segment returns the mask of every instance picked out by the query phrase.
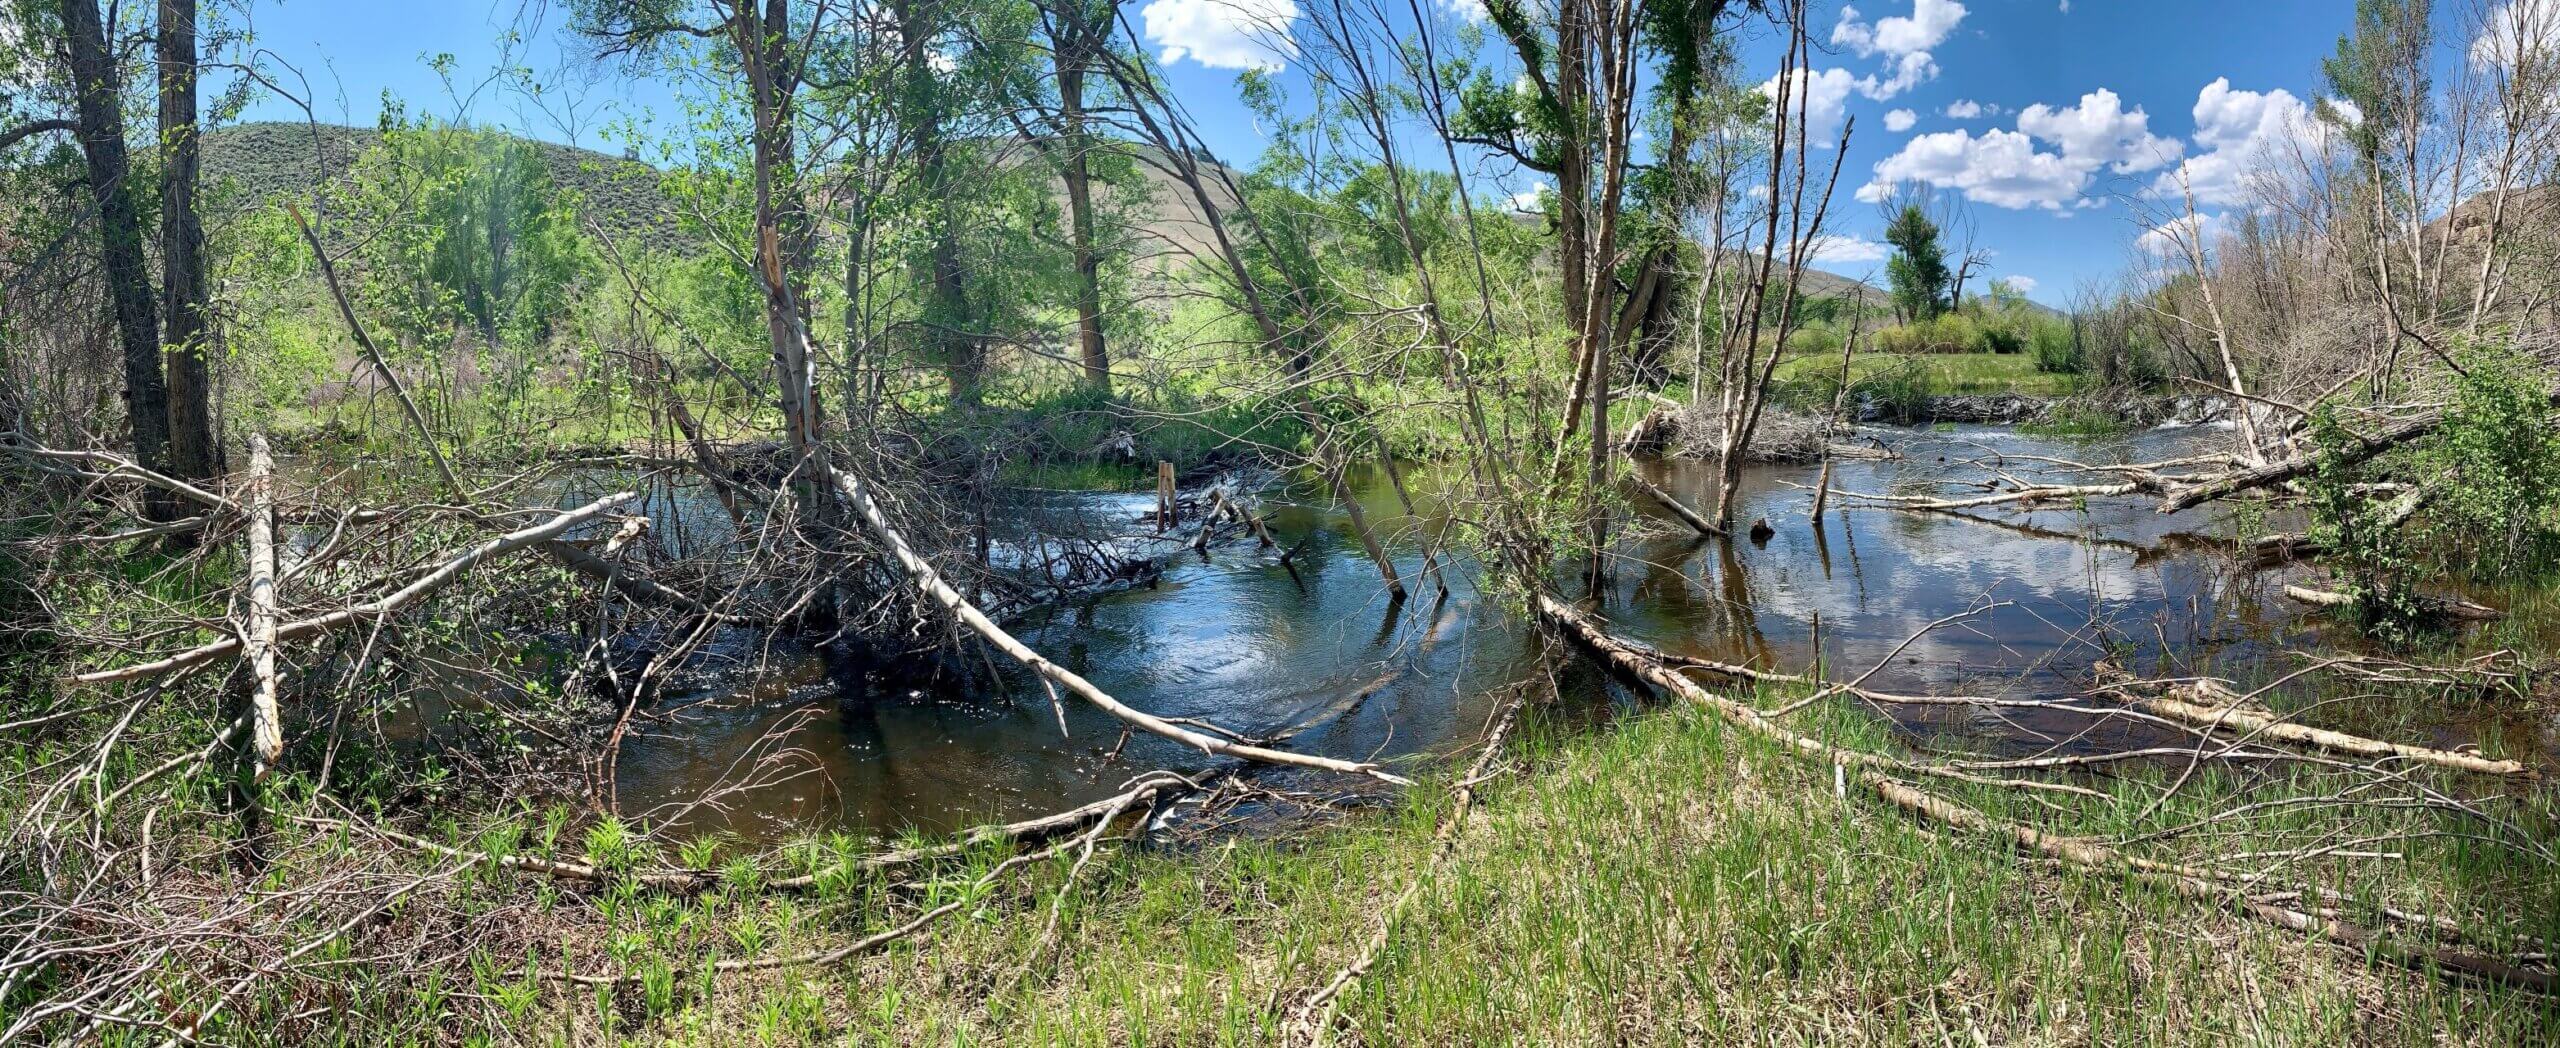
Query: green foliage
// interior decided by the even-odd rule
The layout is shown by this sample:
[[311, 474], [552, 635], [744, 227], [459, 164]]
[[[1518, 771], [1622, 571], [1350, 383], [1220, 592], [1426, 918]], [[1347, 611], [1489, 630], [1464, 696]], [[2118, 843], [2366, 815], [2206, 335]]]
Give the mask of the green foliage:
[[1936, 318], [1947, 310], [1952, 277], [1940, 239], [1940, 229], [1918, 202], [1908, 202], [1887, 226], [1882, 237], [1895, 250], [1886, 267], [1896, 311], [1909, 322], [1925, 322]]
[[2087, 371], [2087, 362], [2081, 354], [2079, 344], [2069, 324], [2058, 322], [2035, 325], [2028, 335], [2028, 350], [2033, 356], [2037, 371], [2054, 374], [2077, 375]]
[[1993, 352], [1983, 326], [1976, 318], [1961, 312], [1946, 312], [1930, 318], [1876, 332], [1872, 339], [1873, 348], [1879, 352], [1908, 355], [1931, 354], [1961, 354]]
[[2361, 163], [2370, 167], [2384, 163], [2385, 143], [2393, 141], [2404, 121], [2424, 125], [2430, 118], [2427, 102], [2432, 96], [2428, 63], [2423, 60], [2432, 38], [2427, 0], [2357, 0], [2352, 32], [2339, 38], [2334, 55], [2322, 61], [2322, 74], [2330, 89], [2318, 104], [2317, 115], [2344, 136]]
[[2383, 511], [2365, 488], [2374, 472], [2372, 463], [2351, 463], [2347, 454], [2360, 440], [2345, 427], [2333, 402], [2316, 405], [2309, 422], [2317, 464], [2304, 483], [2312, 519], [2311, 538], [2329, 551], [2329, 562], [2366, 626], [2402, 632], [2416, 624], [2419, 608], [2414, 587], [2415, 559], [2397, 531], [2380, 520]]
[[2471, 567], [2491, 571], [2532, 566], [2548, 559], [2560, 530], [2560, 426], [2533, 362], [2501, 344], [2471, 348], [2458, 358], [2467, 372], [2457, 380], [2454, 401], [2424, 458], [2426, 475], [2446, 484], [2433, 509], [2441, 550], [2453, 551]]
[[531, 143], [521, 137], [441, 124], [427, 117], [411, 121], [397, 109], [385, 113], [380, 140], [358, 160], [355, 172], [334, 193], [367, 231], [360, 248], [367, 264], [360, 292], [376, 313], [390, 319], [397, 333], [425, 342], [458, 328], [472, 330], [485, 344], [538, 342], [547, 337], [580, 281], [596, 268], [577, 221], [579, 199], [554, 184]]

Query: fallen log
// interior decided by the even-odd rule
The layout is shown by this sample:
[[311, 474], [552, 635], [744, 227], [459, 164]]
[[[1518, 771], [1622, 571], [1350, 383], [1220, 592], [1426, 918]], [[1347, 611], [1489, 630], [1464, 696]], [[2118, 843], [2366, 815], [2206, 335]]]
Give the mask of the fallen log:
[[[460, 577], [463, 573], [487, 559], [551, 539], [639, 497], [639, 492], [620, 492], [573, 510], [562, 512], [542, 524], [501, 535], [457, 555], [393, 593], [376, 600], [319, 616], [278, 625], [275, 639], [279, 643], [361, 622], [380, 620]], [[146, 678], [199, 666], [223, 657], [236, 656], [244, 646], [238, 637], [228, 637], [149, 662], [73, 675], [62, 680], [65, 685], [97, 684]]]
[[[2257, 900], [2206, 871], [2131, 856], [2103, 843], [2058, 835], [1994, 818], [1898, 781], [1876, 770], [1905, 763], [1832, 745], [1783, 729], [1751, 705], [1716, 695], [1668, 670], [1663, 660], [1648, 657], [1643, 649], [1611, 637], [1583, 614], [1543, 594], [1537, 598], [1537, 612], [1616, 667], [1670, 693], [1711, 709], [1730, 723], [1778, 743], [1801, 758], [1859, 765], [1858, 783], [1895, 807], [1947, 828], [2004, 837], [2019, 848], [2086, 870], [2166, 885], [2182, 895], [2230, 907], [2240, 913], [2316, 938], [2340, 943], [2417, 970], [2431, 967], [2444, 972], [2550, 994], [2554, 989], [2554, 975], [2477, 954], [2400, 943], [2376, 931]], [[1932, 773], [1942, 770], [1911, 764], [1906, 769]]]
[[1703, 536], [1712, 537], [1727, 537], [1727, 533], [1704, 518], [1678, 500], [1675, 496], [1633, 472], [1628, 472], [1627, 479], [1654, 500]]
[[263, 781], [281, 760], [283, 745], [275, 649], [279, 632], [276, 564], [273, 529], [273, 459], [264, 435], [252, 433], [249, 438], [247, 539], [249, 576], [246, 598], [248, 617], [245, 641], [254, 679], [251, 707], [253, 778]]
[[[2159, 513], [2172, 513], [2239, 492], [2286, 482], [2311, 473], [2323, 464], [2323, 454], [2305, 454], [2173, 488], [2158, 506]], [[2376, 457], [2404, 443], [2431, 434], [2443, 424], [2445, 416], [2439, 411], [2401, 421], [2370, 437], [2360, 437], [2324, 458], [2335, 466], [2352, 466]], [[2560, 392], [2547, 395], [2546, 404], [2560, 407]]]
[[[2471, 621], [2495, 621], [2506, 617], [2502, 611], [2462, 599], [2419, 595], [2415, 598], [2420, 614]], [[2354, 606], [2360, 601], [2351, 594], [2288, 583], [2284, 589], [2288, 597], [2299, 602], [2325, 608], [2345, 608]]]
[[1874, 494], [1834, 489], [1839, 496], [1913, 510], [1950, 511], [1994, 505], [2030, 503], [2068, 499], [2118, 496], [2158, 490], [2158, 485], [2138, 479], [2115, 484], [2097, 485], [2034, 485], [1989, 495], [1958, 499], [1944, 499], [1920, 496]]
[[2518, 761], [2489, 759], [2475, 755], [2374, 739], [2309, 726], [2245, 708], [2242, 697], [2212, 680], [2198, 680], [2175, 686], [2161, 696], [2127, 695], [2128, 700], [2137, 708], [2160, 717], [2205, 730], [2223, 730], [2334, 753], [2380, 760], [2401, 760], [2487, 775], [2539, 778], [2538, 772]]
[[[1901, 773], [1937, 777], [1984, 785], [2085, 794], [2087, 789], [2065, 784], [1980, 776], [1956, 769], [1904, 761], [1869, 752], [1838, 747], [1784, 727], [1777, 719], [1780, 714], [1710, 691], [1674, 671], [1672, 661], [1651, 649], [1613, 637], [1585, 614], [1543, 593], [1535, 599], [1535, 614], [1602, 657], [1607, 664], [1658, 689], [1707, 707], [1728, 721], [1807, 756], [1847, 765], [1884, 768]], [[1737, 678], [1758, 681], [1802, 681], [1808, 678], [1701, 661], [1684, 661], [1684, 665], [1730, 673]], [[1840, 692], [1871, 697], [1881, 695], [1850, 685], [1839, 685]]]
[[909, 574], [913, 582], [965, 626], [1049, 682], [1139, 728], [1213, 754], [1260, 762], [1361, 775], [1398, 785], [1409, 785], [1409, 781], [1374, 764], [1280, 751], [1233, 742], [1178, 726], [1163, 718], [1129, 707], [1076, 673], [1050, 661], [997, 624], [942, 578], [938, 570], [913, 550], [870, 495], [863, 482], [849, 470], [838, 473], [837, 486], [863, 523]]

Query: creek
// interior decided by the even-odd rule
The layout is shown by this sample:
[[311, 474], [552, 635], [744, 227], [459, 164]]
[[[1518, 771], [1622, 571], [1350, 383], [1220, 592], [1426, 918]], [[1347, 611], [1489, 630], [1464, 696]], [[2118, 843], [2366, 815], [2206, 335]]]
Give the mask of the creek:
[[[1966, 516], [1886, 510], [1835, 498], [1819, 529], [1808, 521], [1814, 465], [1755, 465], [1746, 472], [1736, 522], [1770, 521], [1767, 541], [1704, 541], [1638, 495], [1598, 608], [1620, 634], [1676, 653], [1792, 671], [1814, 663], [1816, 617], [1825, 672], [1889, 691], [2012, 697], [2080, 693], [2100, 658], [2144, 673], [2263, 678], [2300, 666], [2300, 652], [2357, 643], [2349, 632], [2285, 599], [2281, 587], [2310, 569], [2245, 567], [2209, 538], [2241, 527], [2216, 506], [2164, 517], [2142, 496]], [[1288, 747], [1329, 756], [1421, 764], [1470, 745], [1515, 687], [1539, 688], [1542, 716], [1572, 723], [1604, 721], [1644, 700], [1579, 659], [1549, 659], [1518, 609], [1478, 593], [1465, 566], [1447, 563], [1445, 600], [1423, 576], [1423, 558], [1446, 485], [1463, 482], [1462, 468], [1413, 468], [1406, 480], [1425, 517], [1408, 517], [1382, 473], [1353, 486], [1371, 520], [1387, 533], [1414, 598], [1393, 603], [1339, 511], [1310, 485], [1278, 483], [1260, 495], [1269, 527], [1283, 548], [1308, 540], [1288, 565], [1248, 539], [1172, 555], [1155, 582], [1041, 606], [1007, 625], [1033, 647], [1139, 709], [1261, 736], [1286, 733]], [[860, 666], [751, 630], [724, 630], [668, 687], [653, 718], [624, 743], [616, 782], [623, 810], [760, 843], [819, 828], [864, 833], [931, 832], [1046, 813], [1108, 795], [1149, 769], [1206, 770], [1218, 762], [1069, 700], [1059, 707], [1037, 679], [1007, 664], [938, 684], [881, 680]], [[2016, 456], [2153, 462], [2207, 449], [2221, 436], [2204, 427], [2153, 430], [2105, 440], [2041, 438], [1990, 425], [1887, 431], [1901, 458], [1837, 462], [1835, 486], [1867, 493], [1985, 477], [1987, 464], [2024, 478], [2064, 476]], [[1914, 742], [2006, 755], [2121, 747], [2137, 729], [2011, 709], [1943, 705], [1875, 708]], [[1000, 531], [1140, 535], [1153, 494], [1029, 492]], [[2551, 728], [2481, 710], [2446, 708], [2399, 734], [2447, 747], [2503, 732], [2510, 748], [2552, 755]], [[1666, 460], [1633, 467], [1694, 507], [1711, 502], [1712, 464]], [[1315, 774], [1264, 770], [1256, 783], [1349, 796], [1361, 787]], [[716, 784], [764, 781], [686, 808]]]

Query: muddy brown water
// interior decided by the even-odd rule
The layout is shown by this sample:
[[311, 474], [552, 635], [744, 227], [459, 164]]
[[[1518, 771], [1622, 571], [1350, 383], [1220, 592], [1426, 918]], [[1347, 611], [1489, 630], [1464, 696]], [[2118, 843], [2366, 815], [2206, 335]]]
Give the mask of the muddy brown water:
[[[2217, 507], [2162, 517], [2141, 497], [1968, 517], [1897, 512], [1835, 500], [1821, 528], [1808, 523], [1813, 467], [1766, 465], [1748, 470], [1737, 520], [1768, 519], [1776, 531], [1767, 541], [1702, 541], [1640, 497], [1597, 608], [1621, 633], [1679, 653], [1796, 671], [1812, 663], [1817, 615], [1823, 664], [1837, 677], [1878, 669], [1867, 683], [1882, 690], [2010, 696], [2072, 693], [2101, 656], [2154, 672], [2250, 676], [2324, 642], [2331, 627], [2284, 601], [2281, 584], [2303, 569], [2247, 570], [2195, 539], [2235, 528]], [[1029, 644], [1135, 707], [1258, 735], [1294, 729], [1287, 745], [1313, 753], [1420, 765], [1475, 741], [1511, 687], [1555, 684], [1546, 716], [1599, 721], [1642, 700], [1579, 660], [1541, 660], [1541, 642], [1514, 612], [1478, 595], [1463, 565], [1451, 565], [1445, 601], [1423, 580], [1422, 548], [1434, 524], [1406, 516], [1383, 476], [1356, 485], [1369, 518], [1395, 533], [1396, 563], [1417, 593], [1392, 603], [1336, 508], [1309, 489], [1278, 484], [1261, 494], [1270, 527], [1284, 546], [1314, 536], [1290, 568], [1248, 541], [1175, 557], [1157, 583], [1039, 608], [1009, 624]], [[1061, 711], [1038, 681], [1008, 665], [945, 685], [884, 684], [848, 661], [740, 629], [716, 640], [623, 748], [617, 785], [624, 811], [759, 842], [814, 830], [929, 832], [1043, 813], [1106, 796], [1149, 769], [1208, 770], [1218, 762], [1070, 701]], [[2161, 430], [2101, 441], [2042, 439], [1995, 426], [1885, 433], [1903, 458], [1838, 463], [1837, 486], [1870, 493], [1981, 478], [1991, 461], [2022, 477], [2045, 473], [2013, 456], [2046, 455], [2089, 461], [2155, 461], [2193, 452], [2224, 438], [2210, 429]], [[1936, 705], [1883, 711], [1916, 742], [2000, 753], [2116, 745], [2135, 739], [2087, 735], [2088, 721]], [[1153, 495], [1029, 493], [1006, 528], [1140, 534]], [[1653, 481], [1702, 508], [1711, 499], [1712, 467], [1697, 462], [1642, 463]], [[1461, 472], [1424, 470], [1408, 479], [1427, 512]], [[1340, 779], [1280, 772], [1279, 788], [1343, 790]], [[2491, 728], [2451, 720], [2430, 730], [2440, 744]], [[1933, 620], [1988, 607], [1909, 641]], [[706, 790], [759, 780], [695, 806]]]

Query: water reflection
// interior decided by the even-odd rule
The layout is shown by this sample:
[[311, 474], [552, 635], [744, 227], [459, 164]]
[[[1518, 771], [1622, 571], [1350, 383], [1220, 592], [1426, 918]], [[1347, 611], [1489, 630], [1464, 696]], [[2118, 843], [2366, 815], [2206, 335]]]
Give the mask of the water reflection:
[[[2277, 600], [2280, 574], [2249, 574], [2195, 547], [2211, 510], [2164, 518], [2136, 498], [1961, 518], [1862, 508], [1835, 498], [1821, 527], [1808, 522], [1814, 469], [1758, 466], [1748, 472], [1737, 519], [1767, 518], [1777, 529], [1765, 544], [1704, 540], [1666, 517], [1621, 539], [1600, 609], [1623, 633], [1677, 652], [1793, 670], [1813, 661], [1813, 620], [1819, 615], [1825, 665], [1861, 673], [1931, 621], [1989, 603], [2000, 606], [1913, 641], [1869, 681], [1884, 690], [2022, 694], [2063, 690], [2099, 656], [2184, 667], [2278, 650], [2303, 623]], [[1485, 723], [1498, 689], [1542, 672], [1536, 636], [1514, 615], [1478, 600], [1464, 564], [1448, 563], [1446, 600], [1419, 584], [1414, 600], [1393, 604], [1339, 515], [1308, 491], [1269, 499], [1269, 526], [1284, 546], [1314, 535], [1291, 569], [1247, 542], [1177, 559], [1157, 584], [1045, 608], [1012, 625], [1031, 644], [1129, 703], [1168, 717], [1200, 718], [1252, 735], [1288, 734], [1290, 746], [1339, 757], [1423, 758], [1469, 742]], [[1077, 705], [1058, 707], [1036, 679], [1001, 666], [987, 684], [889, 688], [849, 666], [739, 632], [713, 647], [733, 668], [699, 676], [675, 717], [627, 744], [618, 784], [627, 810], [681, 802], [782, 744], [806, 774], [696, 812], [696, 824], [762, 839], [811, 825], [861, 830], [936, 829], [1045, 812], [1112, 793], [1129, 777], [1154, 768], [1201, 769], [1203, 755], [1151, 735], [1125, 736], [1118, 722]], [[2058, 444], [1991, 429], [1913, 434], [1903, 460], [1839, 463], [1837, 485], [1869, 493], [1954, 476], [1980, 476], [1965, 460], [2032, 453], [2137, 462], [2174, 457], [2195, 445], [2194, 433], [2151, 433], [2108, 444]], [[1000, 537], [1074, 520], [1130, 530], [1149, 496], [1049, 496], [991, 524]], [[1398, 571], [1421, 580], [1420, 529], [1381, 476], [1356, 487], [1371, 520], [1400, 533]], [[2022, 745], [2072, 726], [2031, 724], [1939, 706], [1906, 727], [2014, 736]], [[1644, 464], [1647, 477], [1695, 505], [1709, 504], [1712, 470], [1698, 463]], [[1562, 685], [1566, 702], [1607, 707], [1611, 689], [1599, 675], [1579, 668]], [[1448, 477], [1420, 469], [1406, 479], [1427, 514]], [[2032, 478], [2037, 466], [2002, 459], [2010, 473]]]

